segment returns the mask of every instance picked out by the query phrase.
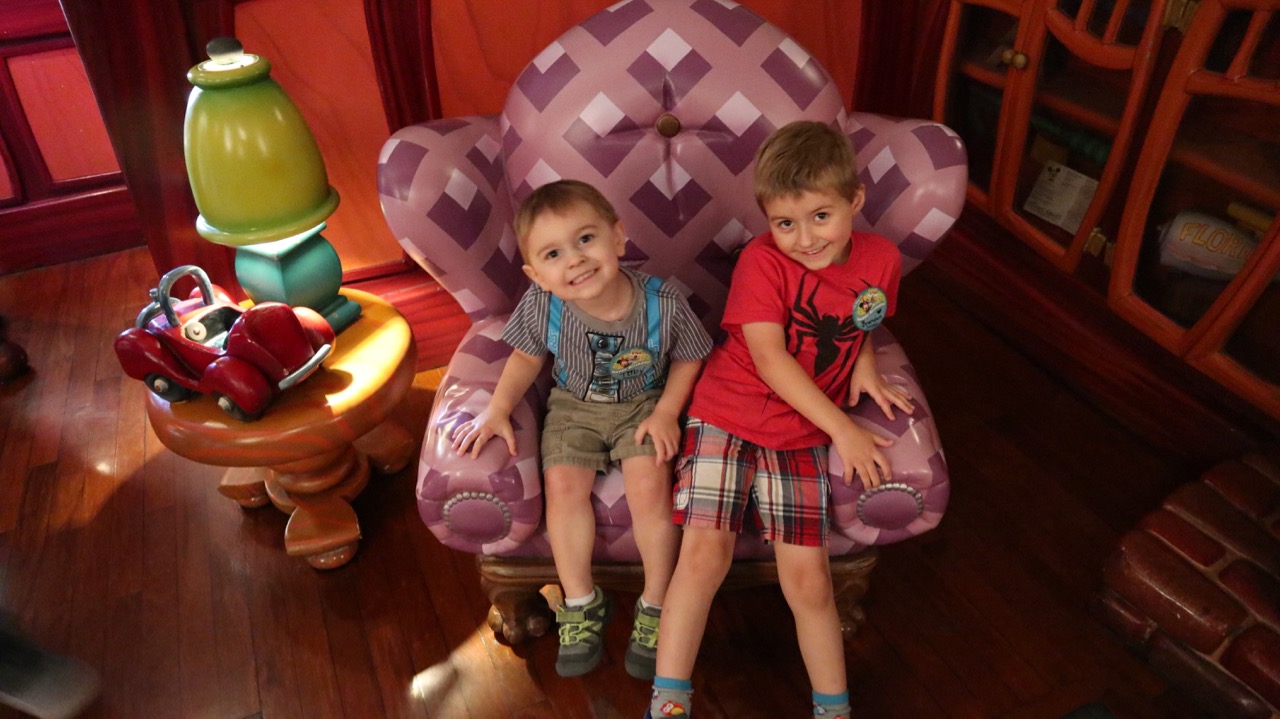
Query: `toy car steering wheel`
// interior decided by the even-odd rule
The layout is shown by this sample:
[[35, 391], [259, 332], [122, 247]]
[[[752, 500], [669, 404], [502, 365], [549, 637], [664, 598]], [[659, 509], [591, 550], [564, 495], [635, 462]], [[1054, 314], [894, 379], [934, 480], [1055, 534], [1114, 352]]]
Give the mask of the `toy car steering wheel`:
[[[203, 269], [194, 265], [184, 265], [173, 269], [163, 275], [156, 288], [150, 291], [152, 302], [141, 311], [135, 322], [135, 327], [144, 328], [157, 313], [163, 312], [170, 327], [177, 327], [181, 324], [173, 308], [179, 301], [170, 296], [173, 285], [188, 275], [194, 277], [200, 291], [204, 306], [212, 305], [215, 298], [211, 281]], [[194, 341], [202, 341], [188, 333], [188, 338]], [[199, 330], [191, 330], [197, 333], [205, 330], [202, 326]], [[184, 327], [184, 333], [188, 331]]]

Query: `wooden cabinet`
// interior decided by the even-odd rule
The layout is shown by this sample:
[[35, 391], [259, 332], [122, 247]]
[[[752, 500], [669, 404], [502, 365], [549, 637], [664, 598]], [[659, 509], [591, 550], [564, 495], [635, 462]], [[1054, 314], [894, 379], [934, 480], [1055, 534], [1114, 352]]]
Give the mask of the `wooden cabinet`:
[[1154, 66], [1154, 49], [1162, 36], [1164, 1], [1109, 2], [1030, 0], [1023, 2], [953, 2], [948, 20], [942, 67], [934, 103], [934, 115], [958, 131], [970, 147], [971, 202], [991, 214], [1059, 268], [1068, 271], [1074, 270], [1093, 231], [1101, 222], [1124, 171]]
[[1280, 245], [1275, 218], [1280, 206], [1280, 131], [1276, 131], [1280, 90], [1280, 2], [1262, 0], [953, 0], [948, 6], [933, 104], [933, 116], [955, 128], [966, 141], [970, 152], [970, 203], [1085, 289], [1105, 299], [1111, 311], [1178, 358], [1273, 419], [1280, 419], [1280, 296]]

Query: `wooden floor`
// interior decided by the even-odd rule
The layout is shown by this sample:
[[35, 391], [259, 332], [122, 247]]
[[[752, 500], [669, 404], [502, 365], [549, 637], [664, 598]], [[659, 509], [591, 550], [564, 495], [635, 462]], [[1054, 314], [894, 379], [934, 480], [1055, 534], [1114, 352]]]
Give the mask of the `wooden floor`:
[[[471, 557], [441, 547], [415, 514], [412, 470], [375, 479], [356, 502], [365, 537], [355, 561], [334, 572], [317, 572], [281, 550], [285, 516], [274, 509], [244, 510], [215, 492], [220, 470], [191, 463], [166, 451], [146, 424], [143, 384], [123, 377], [110, 346], [113, 336], [132, 322], [157, 277], [142, 249], [0, 278], [0, 312], [11, 318], [11, 338], [26, 346], [35, 372], [0, 388], [0, 566], [8, 582], [7, 605], [37, 641], [92, 663], [103, 675], [106, 689], [88, 717], [438, 718], [642, 717], [648, 686], [627, 676], [622, 665], [630, 614], [609, 626], [604, 666], [583, 679], [563, 680], [554, 673], [555, 642], [550, 636], [515, 650], [498, 643], [484, 624], [486, 610]], [[1121, 533], [1172, 487], [1203, 469], [1160, 454], [1091, 409], [979, 325], [937, 289], [927, 266], [905, 280], [899, 314], [890, 323], [914, 358], [947, 448], [953, 485], [951, 511], [933, 534], [883, 549], [866, 605], [869, 621], [848, 647], [849, 687], [862, 719], [1053, 719], [1086, 702], [1102, 701], [1121, 719], [1197, 717], [1090, 616], [1088, 604], [1100, 580], [1100, 564]], [[808, 716], [808, 689], [785, 605], [777, 588], [726, 593], [717, 598], [695, 679], [698, 719]], [[436, 373], [421, 374], [400, 417], [420, 434]]]

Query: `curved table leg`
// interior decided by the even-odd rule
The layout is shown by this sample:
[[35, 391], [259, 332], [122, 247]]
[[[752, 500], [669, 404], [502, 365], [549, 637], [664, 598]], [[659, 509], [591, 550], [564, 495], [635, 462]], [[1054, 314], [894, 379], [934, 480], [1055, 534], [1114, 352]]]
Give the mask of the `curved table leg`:
[[305, 460], [273, 467], [265, 481], [266, 492], [276, 507], [291, 515], [284, 536], [286, 552], [291, 556], [303, 556], [316, 569], [332, 569], [347, 563], [354, 556], [359, 544], [360, 530], [356, 514], [350, 503], [366, 486], [370, 475], [368, 464], [352, 445]]
[[397, 424], [386, 422], [350, 446], [301, 461], [272, 467], [232, 467], [224, 473], [217, 491], [246, 508], [259, 508], [270, 502], [291, 517], [284, 533], [286, 552], [292, 556], [302, 556], [317, 569], [332, 569], [347, 563], [355, 554], [360, 537], [358, 519], [350, 504], [367, 485], [370, 475], [369, 461], [381, 472], [396, 472], [407, 465], [415, 449], [412, 437]]
[[356, 449], [368, 456], [375, 470], [384, 474], [394, 474], [408, 465], [417, 448], [414, 438], [400, 425], [392, 420], [387, 420], [354, 442]]
[[264, 506], [270, 501], [266, 488], [266, 482], [270, 475], [270, 470], [263, 468], [232, 467], [228, 469], [223, 475], [218, 488], [219, 493], [235, 501], [243, 507], [248, 508], [256, 508]]

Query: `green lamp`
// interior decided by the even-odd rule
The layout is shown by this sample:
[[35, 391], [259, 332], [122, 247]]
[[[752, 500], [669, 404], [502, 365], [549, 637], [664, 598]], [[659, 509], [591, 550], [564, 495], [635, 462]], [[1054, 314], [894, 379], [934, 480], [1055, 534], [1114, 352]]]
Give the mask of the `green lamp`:
[[324, 164], [313, 135], [295, 104], [270, 76], [270, 62], [259, 56], [245, 53], [237, 39], [223, 37], [211, 41], [206, 48], [210, 59], [193, 67], [186, 76], [194, 87], [188, 99], [184, 129], [184, 150], [189, 179], [199, 214], [196, 224], [199, 235], [212, 242], [236, 248], [235, 265], [237, 280], [254, 302], [275, 301], [312, 308], [324, 316], [338, 333], [360, 317], [361, 307], [339, 294], [343, 272], [337, 252], [321, 234], [340, 197], [329, 184]]

